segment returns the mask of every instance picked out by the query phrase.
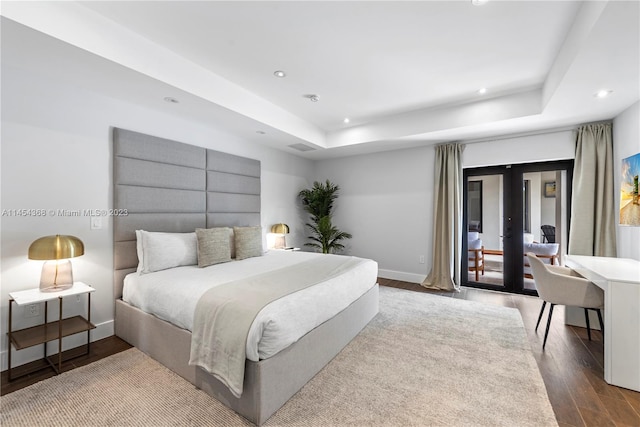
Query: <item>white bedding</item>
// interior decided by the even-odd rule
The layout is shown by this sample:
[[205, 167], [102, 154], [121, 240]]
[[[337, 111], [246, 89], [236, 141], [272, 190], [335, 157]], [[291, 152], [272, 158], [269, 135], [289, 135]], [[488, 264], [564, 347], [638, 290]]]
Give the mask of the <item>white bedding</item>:
[[[184, 266], [147, 274], [131, 273], [124, 279], [123, 300], [132, 305], [184, 329], [192, 330], [195, 307], [201, 295], [209, 288], [246, 277], [252, 276], [305, 261], [318, 256], [335, 256], [304, 252], [270, 251], [263, 256], [219, 264], [204, 268], [193, 266]], [[273, 302], [260, 311], [249, 332], [246, 348], [247, 358], [254, 361], [270, 357], [292, 344], [305, 334], [341, 311], [375, 285], [377, 274], [377, 262], [367, 260], [343, 275], [287, 296]]]

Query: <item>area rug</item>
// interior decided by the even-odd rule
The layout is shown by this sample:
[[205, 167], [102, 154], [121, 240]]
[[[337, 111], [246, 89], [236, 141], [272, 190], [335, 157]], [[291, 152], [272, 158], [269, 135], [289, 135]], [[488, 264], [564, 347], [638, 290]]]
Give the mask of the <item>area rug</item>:
[[[555, 426], [556, 420], [528, 342], [519, 312], [514, 309], [390, 288], [380, 287], [380, 312], [358, 336], [299, 392], [266, 422], [266, 426]], [[136, 349], [131, 349], [4, 396], [0, 402], [1, 426], [244, 426], [250, 423]]]

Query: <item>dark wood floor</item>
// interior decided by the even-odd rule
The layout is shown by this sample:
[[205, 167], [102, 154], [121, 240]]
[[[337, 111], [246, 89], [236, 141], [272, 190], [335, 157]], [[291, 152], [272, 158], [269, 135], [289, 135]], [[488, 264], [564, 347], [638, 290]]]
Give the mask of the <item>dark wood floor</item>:
[[[458, 298], [515, 308], [521, 313], [533, 352], [546, 386], [548, 395], [560, 426], [640, 426], [640, 393], [608, 385], [603, 378], [603, 346], [601, 333], [595, 331], [592, 335], [593, 342], [588, 341], [585, 329], [565, 326], [561, 310], [556, 310], [545, 351], [541, 350], [543, 333], [542, 326], [536, 334], [534, 330], [541, 303], [537, 298], [469, 288], [463, 288], [461, 292], [430, 291], [416, 284], [380, 278], [379, 284], [420, 292], [427, 292], [445, 297]], [[128, 344], [116, 337], [111, 337], [92, 343], [90, 354], [71, 360], [63, 365], [64, 372], [130, 348]], [[54, 375], [49, 368], [8, 383], [6, 370], [0, 377], [1, 395], [7, 394]], [[20, 368], [37, 366], [37, 362]]]
[[[51, 377], [55, 375], [52, 369], [43, 361], [36, 361], [12, 369], [12, 375], [15, 379], [10, 382], [8, 380], [8, 373], [6, 370], [1, 373], [0, 378], [0, 395], [4, 395], [28, 386]], [[66, 372], [93, 362], [133, 347], [116, 336], [112, 336], [107, 338], [91, 343], [89, 354], [76, 357], [67, 361], [62, 363], [62, 372]], [[63, 353], [63, 360], [74, 355], [77, 351], [71, 350]], [[24, 373], [33, 371], [37, 369], [37, 371], [27, 375], [21, 376]], [[87, 347], [81, 347], [79, 350], [85, 351]]]

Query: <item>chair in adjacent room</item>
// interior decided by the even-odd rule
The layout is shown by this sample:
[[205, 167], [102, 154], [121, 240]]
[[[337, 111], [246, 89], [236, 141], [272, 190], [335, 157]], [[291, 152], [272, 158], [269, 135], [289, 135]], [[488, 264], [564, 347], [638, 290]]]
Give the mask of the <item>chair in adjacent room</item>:
[[468, 232], [468, 270], [475, 272], [475, 282], [479, 281], [479, 274], [480, 272], [483, 276], [485, 271], [484, 254], [484, 248], [478, 232]]
[[545, 348], [551, 322], [553, 311], [555, 305], [575, 306], [583, 308], [585, 313], [585, 318], [589, 340], [591, 340], [591, 334], [588, 310], [593, 310], [597, 312], [601, 330], [604, 336], [604, 327], [601, 310], [604, 306], [604, 291], [588, 280], [583, 278], [569, 268], [544, 264], [534, 253], [527, 253], [538, 293], [543, 302], [535, 329], [537, 331], [547, 302], [550, 306], [543, 344], [543, 349]]
[[541, 261], [548, 265], [555, 265], [558, 261], [559, 244], [555, 243], [523, 243], [523, 273], [525, 278], [533, 279], [531, 268], [526, 254], [530, 252], [535, 254]]
[[543, 243], [554, 243], [556, 242], [555, 237], [555, 226], [549, 225], [542, 225], [541, 228], [543, 235]]

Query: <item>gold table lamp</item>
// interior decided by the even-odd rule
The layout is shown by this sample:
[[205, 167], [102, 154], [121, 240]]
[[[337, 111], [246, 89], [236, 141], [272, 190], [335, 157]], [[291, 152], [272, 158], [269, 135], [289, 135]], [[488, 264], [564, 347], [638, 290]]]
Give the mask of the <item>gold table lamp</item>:
[[280, 235], [276, 240], [274, 247], [276, 249], [282, 249], [286, 248], [286, 244], [285, 235], [289, 233], [289, 226], [283, 223], [272, 225], [271, 229], [271, 233], [278, 234]]
[[52, 292], [64, 290], [73, 286], [73, 276], [71, 262], [69, 258], [80, 256], [84, 254], [84, 246], [82, 241], [78, 237], [67, 235], [52, 235], [39, 238], [30, 245], [28, 252], [28, 258], [34, 260], [45, 260], [42, 270], [40, 284], [40, 291], [45, 292]]

